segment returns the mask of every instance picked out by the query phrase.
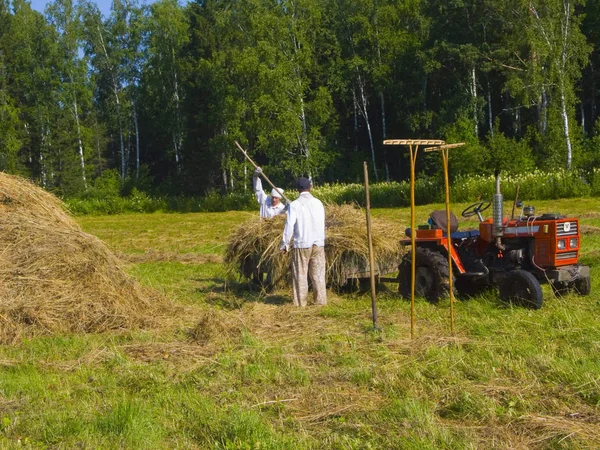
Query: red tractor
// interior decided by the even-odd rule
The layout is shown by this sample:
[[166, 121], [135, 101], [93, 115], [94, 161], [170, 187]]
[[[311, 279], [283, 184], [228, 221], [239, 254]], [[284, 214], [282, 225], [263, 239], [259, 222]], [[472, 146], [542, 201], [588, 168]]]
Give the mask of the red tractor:
[[[449, 293], [448, 251], [450, 251], [453, 263], [453, 285], [460, 296], [472, 296], [497, 285], [501, 300], [536, 309], [542, 308], [543, 298], [540, 283], [550, 283], [555, 293], [565, 293], [572, 290], [581, 295], [588, 295], [590, 291], [590, 268], [579, 264], [579, 254], [581, 242], [578, 219], [554, 213], [535, 215], [535, 209], [530, 206], [522, 207], [519, 217], [508, 219], [503, 217], [503, 197], [500, 191], [500, 176], [496, 172], [496, 191], [492, 202], [482, 201], [471, 205], [462, 212], [463, 217], [479, 216], [479, 230], [467, 231], [458, 231], [458, 219], [451, 213], [451, 246], [446, 236], [447, 224], [446, 211], [435, 211], [431, 214], [427, 225], [418, 227], [416, 233], [416, 275], [415, 292], [434, 304]], [[411, 250], [403, 258], [399, 268], [399, 291], [402, 296], [411, 298]], [[481, 213], [492, 206], [492, 218], [484, 220]], [[400, 241], [404, 245], [411, 245], [411, 238]], [[406, 234], [410, 237], [411, 230], [407, 229]]]

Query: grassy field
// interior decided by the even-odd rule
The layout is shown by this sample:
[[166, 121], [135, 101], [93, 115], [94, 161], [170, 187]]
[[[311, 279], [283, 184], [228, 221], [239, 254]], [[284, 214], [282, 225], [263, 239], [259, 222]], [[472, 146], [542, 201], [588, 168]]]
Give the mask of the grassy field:
[[[268, 293], [252, 291], [236, 280], [227, 280], [221, 260], [229, 232], [253, 214], [248, 212], [130, 215], [77, 218], [84, 230], [101, 238], [128, 263], [128, 271], [142, 283], [164, 293], [174, 302], [174, 313], [159, 329], [128, 331], [111, 334], [40, 337], [0, 348], [0, 448], [69, 448], [328, 449], [571, 449], [600, 448], [600, 227], [600, 199], [574, 199], [536, 203], [537, 212], [557, 211], [580, 216], [584, 234], [582, 261], [592, 267], [592, 295], [556, 297], [544, 286], [545, 305], [539, 312], [505, 305], [493, 294], [455, 303], [455, 335], [450, 334], [448, 300], [435, 306], [417, 299], [416, 338], [410, 339], [410, 304], [398, 298], [395, 284], [380, 285], [378, 299], [380, 331], [372, 331], [370, 294], [328, 294], [330, 304], [323, 308], [294, 309], [289, 290]], [[375, 215], [409, 224], [409, 209], [373, 210]], [[418, 222], [424, 222], [430, 211], [443, 205], [418, 207]], [[476, 225], [461, 219], [461, 228]], [[453, 207], [457, 215], [467, 204]]]

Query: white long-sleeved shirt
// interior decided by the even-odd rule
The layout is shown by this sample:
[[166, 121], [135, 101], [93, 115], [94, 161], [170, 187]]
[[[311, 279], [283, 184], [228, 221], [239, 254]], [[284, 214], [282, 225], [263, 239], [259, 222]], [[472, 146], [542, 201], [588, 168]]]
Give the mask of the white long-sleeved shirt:
[[285, 212], [285, 206], [281, 200], [277, 206], [273, 205], [271, 197], [267, 196], [262, 187], [262, 183], [260, 177], [255, 175], [253, 178], [253, 184], [256, 197], [257, 201], [260, 205], [260, 218], [270, 218], [276, 216]]
[[308, 192], [302, 192], [297, 199], [289, 204], [286, 223], [280, 248], [289, 251], [290, 241], [293, 235], [294, 240], [293, 245], [294, 248], [309, 248], [314, 245], [322, 247], [325, 245], [325, 214], [322, 202], [314, 197]]

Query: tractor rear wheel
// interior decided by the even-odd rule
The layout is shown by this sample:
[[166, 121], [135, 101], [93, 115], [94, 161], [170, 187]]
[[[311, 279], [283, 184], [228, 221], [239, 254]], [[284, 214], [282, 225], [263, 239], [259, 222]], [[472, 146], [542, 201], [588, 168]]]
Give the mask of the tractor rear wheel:
[[[449, 277], [448, 258], [439, 252], [426, 248], [416, 247], [416, 257], [415, 276], [416, 280], [415, 287], [415, 295], [424, 297], [429, 302], [434, 304], [439, 302], [440, 298], [447, 296], [449, 292]], [[412, 250], [404, 256], [399, 266], [399, 273], [398, 277], [399, 285], [399, 292], [403, 298], [411, 298]]]
[[512, 270], [506, 274], [504, 280], [500, 283], [499, 288], [500, 297], [503, 301], [510, 302], [532, 309], [541, 309], [543, 302], [543, 296], [541, 286], [539, 282], [534, 275], [529, 272], [522, 270]]

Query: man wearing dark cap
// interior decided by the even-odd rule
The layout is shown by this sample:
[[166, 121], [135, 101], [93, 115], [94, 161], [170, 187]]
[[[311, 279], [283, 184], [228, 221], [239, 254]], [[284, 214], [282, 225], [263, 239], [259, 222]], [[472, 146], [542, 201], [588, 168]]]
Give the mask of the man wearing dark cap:
[[310, 193], [312, 182], [306, 178], [299, 178], [297, 187], [300, 194], [297, 200], [290, 203], [287, 213], [287, 218], [280, 249], [283, 253], [289, 251], [290, 242], [293, 235], [293, 247], [291, 255], [291, 265], [293, 288], [293, 301], [296, 306], [307, 307], [308, 287], [308, 275], [312, 281], [314, 304], [319, 305], [327, 304], [326, 293], [326, 281], [325, 276], [326, 268], [324, 247], [325, 241], [325, 216], [323, 204]]

